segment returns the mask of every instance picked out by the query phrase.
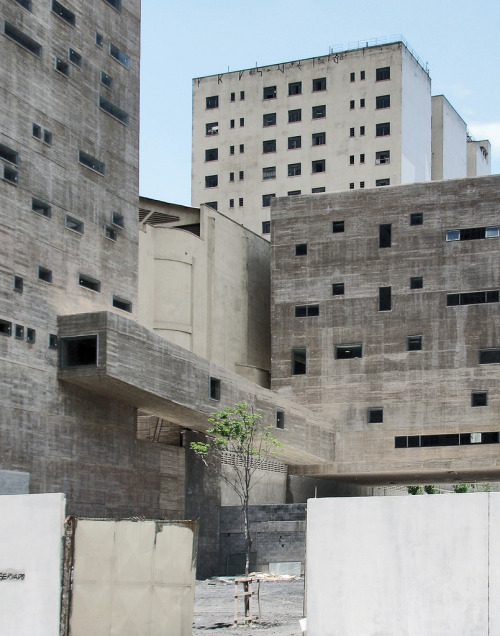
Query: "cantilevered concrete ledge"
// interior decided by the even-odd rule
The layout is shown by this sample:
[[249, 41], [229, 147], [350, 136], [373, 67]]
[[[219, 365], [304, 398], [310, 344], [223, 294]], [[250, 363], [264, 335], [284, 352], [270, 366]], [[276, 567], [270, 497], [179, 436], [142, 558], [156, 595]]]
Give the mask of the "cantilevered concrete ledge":
[[[137, 408], [168, 420], [180, 426], [202, 432], [208, 428], [207, 417], [210, 413], [238, 402], [246, 402], [262, 415], [264, 424], [274, 426], [276, 409], [284, 410], [285, 417], [285, 429], [274, 429], [274, 434], [286, 447], [277, 459], [293, 465], [314, 465], [335, 460], [333, 423], [321, 416], [214, 364], [166, 340], [131, 320], [112, 312], [99, 312], [58, 317], [59, 338], [61, 343], [61, 360], [64, 360], [65, 340], [88, 336], [97, 336], [96, 361], [82, 366], [61, 367], [58, 376], [60, 380], [80, 386], [89, 392], [89, 398], [95, 393], [123, 401]], [[220, 379], [220, 401], [209, 399], [209, 377]]]

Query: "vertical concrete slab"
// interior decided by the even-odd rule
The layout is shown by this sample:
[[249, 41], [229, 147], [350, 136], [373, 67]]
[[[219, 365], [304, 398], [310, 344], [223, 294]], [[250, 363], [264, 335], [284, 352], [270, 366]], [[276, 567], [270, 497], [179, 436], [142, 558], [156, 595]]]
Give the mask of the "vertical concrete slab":
[[64, 532], [65, 499], [63, 494], [49, 494], [4, 496], [0, 497], [0, 634], [7, 636], [17, 634], [21, 635], [53, 636], [59, 633], [61, 586], [62, 540]]
[[318, 499], [308, 500], [307, 571], [307, 598], [308, 636], [399, 636], [406, 634], [414, 636], [488, 635], [488, 493], [410, 497]]
[[489, 493], [489, 560], [488, 564], [489, 574], [489, 596], [488, 600], [489, 618], [489, 635], [500, 634], [500, 570], [499, 566], [500, 562], [500, 493]]

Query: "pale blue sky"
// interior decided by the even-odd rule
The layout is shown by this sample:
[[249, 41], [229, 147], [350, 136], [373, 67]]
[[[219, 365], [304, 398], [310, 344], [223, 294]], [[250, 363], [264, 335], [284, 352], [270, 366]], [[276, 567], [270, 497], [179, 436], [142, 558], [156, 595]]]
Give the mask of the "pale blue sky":
[[196, 77], [246, 68], [328, 54], [329, 46], [342, 45], [346, 48], [350, 42], [402, 34], [424, 63], [428, 61], [433, 94], [444, 94], [468, 125], [470, 131], [476, 139], [489, 138], [492, 144], [492, 173], [500, 173], [500, 0], [346, 0], [342, 2], [327, 0], [253, 0], [247, 3], [236, 0], [186, 0], [179, 2], [160, 0], [142, 0], [140, 195], [190, 206], [191, 140], [191, 79]]

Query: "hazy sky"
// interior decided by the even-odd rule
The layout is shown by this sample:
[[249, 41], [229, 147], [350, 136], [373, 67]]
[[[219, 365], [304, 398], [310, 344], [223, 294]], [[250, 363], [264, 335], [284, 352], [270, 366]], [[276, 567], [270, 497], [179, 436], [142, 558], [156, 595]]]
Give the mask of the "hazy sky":
[[349, 48], [350, 43], [401, 34], [429, 68], [433, 95], [444, 94], [468, 125], [469, 130], [476, 139], [489, 138], [492, 144], [492, 173], [500, 173], [500, 0], [346, 0], [342, 2], [323, 0], [253, 0], [245, 3], [240, 0], [186, 0], [179, 2], [160, 0], [142, 0], [141, 109], [140, 195], [190, 206], [192, 78], [262, 65], [283, 62], [328, 54], [330, 46]]

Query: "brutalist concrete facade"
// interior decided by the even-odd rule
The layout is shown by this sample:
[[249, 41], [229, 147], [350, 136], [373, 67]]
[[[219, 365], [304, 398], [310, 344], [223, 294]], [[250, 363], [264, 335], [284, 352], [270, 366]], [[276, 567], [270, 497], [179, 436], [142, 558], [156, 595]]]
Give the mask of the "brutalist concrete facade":
[[335, 433], [335, 454], [329, 466], [310, 467], [301, 473], [364, 483], [380, 483], [469, 480], [497, 480], [500, 474], [498, 413], [500, 404], [498, 385], [500, 377], [499, 258], [500, 175], [351, 192], [277, 199], [272, 208], [272, 390], [329, 418]]

